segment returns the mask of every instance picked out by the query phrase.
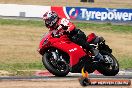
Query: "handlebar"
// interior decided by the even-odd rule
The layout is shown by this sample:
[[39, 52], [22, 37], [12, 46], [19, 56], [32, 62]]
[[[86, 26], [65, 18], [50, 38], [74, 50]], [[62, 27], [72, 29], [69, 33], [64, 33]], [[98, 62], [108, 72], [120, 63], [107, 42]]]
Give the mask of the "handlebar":
[[58, 38], [62, 35], [67, 33], [65, 32], [67, 31], [63, 30], [63, 25], [59, 25], [56, 29], [56, 31], [55, 29], [52, 33], [53, 38], [54, 37]]

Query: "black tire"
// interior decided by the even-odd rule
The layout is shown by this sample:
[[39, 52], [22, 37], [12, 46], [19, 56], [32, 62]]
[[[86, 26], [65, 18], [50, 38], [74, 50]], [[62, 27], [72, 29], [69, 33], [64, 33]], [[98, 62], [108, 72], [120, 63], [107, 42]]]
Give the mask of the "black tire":
[[[103, 62], [99, 62], [98, 65], [98, 71], [104, 75], [105, 76], [114, 76], [118, 74], [119, 70], [119, 64], [115, 57], [110, 53], [109, 53], [105, 51], [101, 51], [100, 53], [104, 56], [104, 55], [108, 55], [110, 58], [111, 56], [111, 58], [113, 61], [113, 66], [109, 67], [111, 66]], [[112, 65], [112, 64], [111, 63], [111, 65]]]
[[59, 77], [63, 77], [67, 75], [69, 72], [69, 65], [67, 63], [65, 71], [60, 71], [55, 68], [49, 61], [49, 58], [47, 57], [48, 53], [46, 51], [42, 58], [42, 60], [43, 64], [48, 71], [54, 75]]

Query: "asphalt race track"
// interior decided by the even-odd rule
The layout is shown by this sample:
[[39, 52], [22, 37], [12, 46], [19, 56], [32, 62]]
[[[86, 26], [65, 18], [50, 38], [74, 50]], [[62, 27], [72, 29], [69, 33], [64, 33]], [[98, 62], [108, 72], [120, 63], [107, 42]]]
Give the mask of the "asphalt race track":
[[[46, 76], [26, 76], [28, 77], [24, 76], [6, 76], [0, 77], [0, 88], [82, 88], [82, 87], [79, 82], [79, 78], [80, 79], [82, 75], [80, 74], [71, 74], [65, 77], [57, 77], [52, 75]], [[132, 75], [124, 75], [108, 76], [98, 75], [90, 74], [89, 77], [92, 80], [97, 80], [104, 79], [109, 80], [113, 79], [112, 80], [116, 79], [123, 80], [131, 80], [130, 85], [124, 85], [126, 86], [122, 85], [118, 86], [106, 85], [105, 86], [93, 85], [96, 86], [98, 88], [132, 88], [131, 81], [132, 83]], [[93, 88], [93, 86], [88, 86], [88, 88]]]
[[[20, 76], [14, 76], [0, 77], [0, 80], [57, 80], [61, 79], [66, 80], [75, 80], [79, 78], [80, 77], [82, 76], [79, 74], [75, 75], [69, 75], [65, 77], [61, 77], [51, 76], [32, 76], [28, 77]], [[132, 79], [132, 75], [122, 75], [110, 76], [96, 75], [89, 75], [89, 78], [97, 78], [104, 79], [102, 78], [109, 79]]]

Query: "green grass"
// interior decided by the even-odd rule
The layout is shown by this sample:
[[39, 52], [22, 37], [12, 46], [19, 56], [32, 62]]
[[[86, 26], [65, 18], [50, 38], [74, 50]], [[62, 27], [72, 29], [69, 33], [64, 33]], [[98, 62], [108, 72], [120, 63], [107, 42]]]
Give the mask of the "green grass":
[[86, 28], [87, 29], [88, 28], [94, 30], [101, 31], [105, 31], [105, 32], [109, 31], [114, 32], [128, 32], [132, 33], [132, 26], [128, 25], [113, 25], [110, 23], [99, 24], [97, 23], [83, 23], [79, 22], [81, 23], [74, 23], [76, 24], [78, 28], [85, 29]]
[[[89, 28], [93, 29], [91, 30], [107, 31], [111, 31], [109, 30], [116, 32], [128, 32], [132, 33], [132, 26], [126, 25], [113, 25], [110, 23], [101, 24], [95, 23], [87, 23], [79, 22], [75, 22], [75, 24], [78, 28], [86, 30], [84, 29]], [[24, 26], [39, 27], [43, 27], [44, 25], [45, 24], [41, 21], [33, 20], [21, 20], [9, 19], [11, 20], [7, 19], [0, 19], [0, 25], [9, 25]], [[105, 30], [106, 29], [108, 30]]]
[[[95, 30], [103, 32], [109, 32], [116, 33], [114, 32], [119, 33], [117, 32], [124, 33], [132, 33], [132, 26], [126, 25], [113, 25], [109, 23], [103, 24], [91, 23], [87, 23], [75, 22], [75, 24], [77, 27], [78, 28], [85, 30]], [[18, 63], [20, 62], [16, 63], [18, 62], [12, 63], [0, 63], [0, 70], [5, 70], [14, 71], [18, 70], [33, 69], [42, 69], [44, 68], [41, 62], [41, 61], [39, 62], [31, 63], [27, 62], [29, 63]], [[19, 20], [9, 19], [11, 20], [7, 19], [0, 19], [0, 25], [17, 26], [35, 27], [37, 27], [35, 28], [39, 27], [43, 28], [44, 26], [44, 25], [42, 21], [32, 20]], [[121, 68], [123, 69], [132, 68], [132, 56], [126, 57], [128, 56], [124, 57], [126, 56], [122, 56], [118, 58], [119, 63]]]
[[14, 72], [18, 70], [27, 70], [31, 69], [29, 70], [36, 69], [44, 69], [44, 67], [42, 63], [41, 62], [38, 62], [34, 63], [8, 63], [2, 64], [1, 62], [0, 66], [0, 70], [5, 70], [9, 71]]
[[118, 60], [119, 62], [120, 68], [127, 69], [132, 69], [132, 57], [120, 57], [122, 58]]
[[0, 25], [12, 25], [21, 26], [25, 26], [38, 27], [42, 27], [44, 25], [42, 21], [28, 20], [21, 20], [9, 19], [11, 20], [7, 19], [0, 19]]

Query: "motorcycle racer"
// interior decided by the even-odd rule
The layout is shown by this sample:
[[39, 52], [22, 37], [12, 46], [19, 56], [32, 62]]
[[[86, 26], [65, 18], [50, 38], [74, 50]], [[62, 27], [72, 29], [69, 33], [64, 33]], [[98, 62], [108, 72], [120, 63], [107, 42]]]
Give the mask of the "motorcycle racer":
[[45, 25], [49, 30], [49, 31], [56, 30], [60, 30], [58, 29], [61, 24], [61, 27], [63, 28], [59, 28], [63, 30], [57, 34], [55, 34], [55, 36], [59, 36], [59, 34], [66, 34], [68, 36], [71, 41], [81, 46], [85, 49], [87, 50], [85, 51], [91, 51], [94, 57], [96, 57], [95, 61], [96, 60], [100, 60], [99, 59], [103, 58], [102, 55], [100, 55], [98, 50], [94, 49], [87, 41], [87, 38], [83, 31], [82, 32], [79, 28], [78, 30], [75, 25], [67, 19], [65, 18], [60, 18], [56, 12], [52, 11], [50, 11], [46, 12], [43, 16], [43, 20]]

